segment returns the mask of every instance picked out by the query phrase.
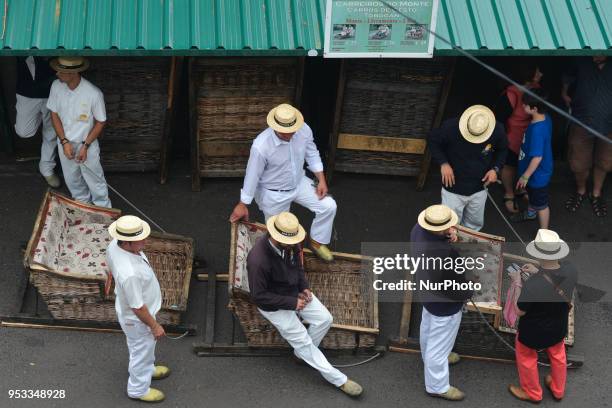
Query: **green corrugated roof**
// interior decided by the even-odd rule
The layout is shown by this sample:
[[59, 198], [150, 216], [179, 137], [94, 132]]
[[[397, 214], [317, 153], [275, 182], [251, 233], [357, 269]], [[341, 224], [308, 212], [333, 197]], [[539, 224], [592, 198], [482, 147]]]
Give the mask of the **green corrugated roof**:
[[[0, 0], [0, 11], [3, 16], [3, 35], [0, 39], [1, 54], [43, 54], [74, 53], [89, 54], [176, 54], [303, 55], [311, 48], [320, 51], [323, 45], [323, 23], [325, 0]], [[441, 0], [437, 31], [468, 52], [483, 54], [558, 54], [589, 53], [600, 49], [612, 54], [612, 0]], [[452, 55], [457, 53], [448, 45], [436, 40], [436, 55]], [[3, 1], [7, 11], [4, 17]]]

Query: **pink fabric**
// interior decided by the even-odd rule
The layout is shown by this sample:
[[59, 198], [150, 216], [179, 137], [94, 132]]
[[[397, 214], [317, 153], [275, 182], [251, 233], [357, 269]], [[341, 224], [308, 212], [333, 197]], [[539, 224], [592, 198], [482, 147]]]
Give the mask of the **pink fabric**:
[[[518, 339], [518, 333], [515, 341], [516, 355], [516, 361], [521, 387], [531, 399], [539, 401], [542, 400], [542, 389], [540, 383], [538, 367], [537, 361], [538, 361], [537, 351], [522, 344]], [[564, 396], [567, 372], [566, 353], [564, 341], [562, 341], [546, 349], [550, 361], [552, 381], [551, 389], [555, 397], [560, 399]]]
[[519, 287], [513, 283], [508, 289], [506, 298], [506, 302], [504, 306], [503, 311], [504, 318], [511, 328], [516, 328], [516, 324], [518, 319], [518, 316], [516, 308], [516, 302], [520, 293]]

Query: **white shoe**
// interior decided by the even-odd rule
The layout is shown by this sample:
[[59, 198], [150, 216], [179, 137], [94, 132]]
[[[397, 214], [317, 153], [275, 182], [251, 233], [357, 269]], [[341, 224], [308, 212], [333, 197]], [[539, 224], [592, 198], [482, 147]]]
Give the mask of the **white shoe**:
[[43, 176], [48, 185], [53, 188], [59, 188], [61, 184], [60, 178], [55, 174], [54, 174], [47, 176]]

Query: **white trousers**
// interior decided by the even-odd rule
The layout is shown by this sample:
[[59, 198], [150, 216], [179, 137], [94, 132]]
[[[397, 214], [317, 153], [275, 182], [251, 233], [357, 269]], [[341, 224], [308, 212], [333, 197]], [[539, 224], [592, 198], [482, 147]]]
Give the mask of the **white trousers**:
[[[63, 148], [58, 141], [59, 149], [59, 155], [66, 184], [73, 198], [78, 201], [103, 207], [111, 208], [111, 202], [108, 195], [108, 188], [100, 161], [100, 152], [98, 140], [92, 142], [88, 149], [87, 156], [84, 166], [74, 160], [68, 160], [64, 154]], [[76, 156], [81, 148], [82, 144], [71, 142], [74, 156]]]
[[[330, 328], [333, 321], [332, 316], [324, 305], [313, 295], [312, 301], [308, 303], [302, 311], [281, 310], [270, 312], [258, 309], [263, 316], [274, 325], [284, 339], [293, 347], [295, 355], [317, 370], [330, 383], [338, 387], [346, 383], [347, 376], [331, 365], [318, 347], [323, 338]], [[299, 317], [307, 321], [310, 325], [307, 331]]]
[[57, 156], [56, 134], [53, 128], [50, 113], [46, 106], [47, 102], [46, 98], [29, 98], [16, 94], [16, 117], [15, 130], [18, 136], [22, 138], [29, 138], [34, 136], [42, 122], [42, 135], [41, 156], [39, 164], [39, 171], [44, 176], [49, 176], [53, 174], [56, 164], [55, 160]]
[[156, 341], [149, 327], [142, 322], [133, 320], [125, 321], [119, 321], [119, 322], [126, 336], [127, 343], [129, 354], [129, 367], [128, 365], [129, 377], [127, 387], [127, 393], [130, 398], [140, 398], [148, 393], [154, 371], [155, 354], [155, 349]]
[[476, 231], [480, 231], [484, 224], [484, 216], [487, 197], [486, 189], [468, 196], [463, 196], [450, 192], [443, 188], [442, 187], [441, 198], [442, 204], [447, 206], [454, 210], [457, 214], [459, 219], [459, 224]]
[[295, 190], [287, 192], [281, 192], [268, 190], [264, 188], [258, 188], [255, 195], [255, 199], [260, 209], [264, 214], [266, 220], [270, 217], [289, 210], [293, 201], [315, 213], [315, 217], [311, 226], [310, 233], [311, 238], [319, 243], [326, 245], [330, 243], [332, 234], [333, 224], [337, 208], [335, 200], [329, 196], [327, 196], [320, 200], [313, 185], [313, 181], [304, 175], [298, 186]]
[[422, 357], [424, 364], [425, 387], [428, 393], [432, 393], [439, 394], [447, 392], [450, 386], [449, 381], [449, 372], [448, 357], [453, 348], [460, 324], [462, 315], [462, 310], [451, 316], [436, 316], [429, 313], [423, 306], [420, 328], [420, 345]]

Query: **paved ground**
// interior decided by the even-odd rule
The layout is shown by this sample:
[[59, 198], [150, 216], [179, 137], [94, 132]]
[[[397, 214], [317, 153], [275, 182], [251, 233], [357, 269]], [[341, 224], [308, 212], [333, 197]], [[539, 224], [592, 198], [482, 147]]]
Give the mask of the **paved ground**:
[[[423, 390], [422, 365], [419, 356], [387, 353], [383, 358], [362, 366], [346, 369], [347, 374], [364, 385], [366, 392], [360, 400], [352, 401], [327, 384], [309, 368], [297, 366], [286, 358], [197, 358], [190, 349], [194, 338], [177, 341], [166, 340], [159, 343], [157, 356], [174, 369], [174, 375], [158, 384], [169, 396], [162, 406], [181, 407], [374, 407], [443, 406], [451, 404], [427, 397]], [[0, 332], [0, 407], [127, 407], [137, 405], [125, 397], [124, 391], [127, 378], [127, 352], [123, 335], [2, 328]], [[202, 193], [191, 193], [187, 168], [177, 167], [172, 173], [168, 184], [160, 187], [154, 174], [125, 175], [109, 174], [108, 181], [135, 202], [168, 231], [195, 237], [197, 244], [197, 254], [206, 258], [210, 269], [226, 272], [229, 244], [229, 226], [226, 219], [238, 196], [241, 181], [233, 179], [204, 180]], [[432, 177], [425, 192], [414, 193], [414, 179], [338, 174], [331, 191], [339, 204], [337, 227], [339, 238], [336, 250], [359, 253], [361, 241], [406, 241], [419, 211], [439, 198], [439, 179]], [[24, 283], [19, 243], [28, 239], [45, 186], [31, 164], [0, 163], [0, 184], [4, 193], [0, 196], [0, 314], [13, 313], [17, 304], [19, 291]], [[567, 397], [559, 406], [601, 407], [611, 405], [608, 398], [612, 378], [610, 345], [612, 341], [612, 299], [607, 295], [606, 302], [579, 304], [577, 310], [576, 344], [572, 352], [585, 354], [585, 367], [569, 373]], [[553, 227], [566, 239], [577, 242], [600, 242], [595, 249], [584, 243], [576, 245], [594, 255], [581, 266], [581, 281], [601, 289], [609, 288], [609, 266], [612, 217], [596, 221], [587, 206], [574, 216], [566, 215], [561, 204], [571, 189], [571, 180], [566, 170], [560, 167], [553, 185]], [[466, 391], [468, 396], [463, 406], [476, 407], [519, 406], [506, 390], [507, 384], [517, 379], [513, 365], [476, 361], [464, 361], [451, 370], [452, 382]], [[64, 389], [67, 399], [50, 401], [17, 401], [8, 399], [9, 389]], [[192, 281], [188, 319], [203, 329], [205, 316], [206, 283]], [[399, 304], [382, 304], [380, 309], [381, 343], [398, 332]], [[230, 316], [224, 307], [227, 301], [225, 285], [218, 289], [218, 341], [228, 341]], [[500, 217], [488, 207], [485, 231], [511, 238]], [[537, 229], [533, 223], [518, 227], [520, 234], [530, 238]], [[126, 205], [113, 195], [114, 205], [127, 211]], [[546, 393], [543, 406], [557, 406]], [[342, 363], [354, 361], [343, 358]]]

